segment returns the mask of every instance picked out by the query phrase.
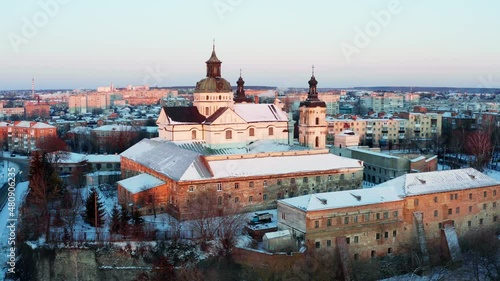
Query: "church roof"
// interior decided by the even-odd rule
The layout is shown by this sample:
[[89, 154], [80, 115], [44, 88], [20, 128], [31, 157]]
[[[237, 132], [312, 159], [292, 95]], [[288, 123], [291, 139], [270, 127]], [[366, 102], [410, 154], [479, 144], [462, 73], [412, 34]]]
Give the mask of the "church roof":
[[209, 93], [228, 92], [232, 92], [232, 88], [229, 82], [223, 78], [219, 77], [207, 77], [197, 82], [195, 89], [195, 93]]
[[255, 104], [239, 103], [235, 103], [234, 106], [234, 111], [247, 122], [267, 122], [284, 121], [288, 121], [288, 116], [284, 111], [277, 107], [273, 104]]
[[221, 63], [221, 62], [217, 57], [215, 51], [215, 47], [212, 52], [211, 57], [205, 62], [208, 63]]
[[213, 122], [225, 112], [230, 108], [227, 107], [221, 107], [206, 119], [204, 123], [207, 124], [211, 124]]
[[170, 119], [172, 121], [186, 123], [201, 123], [206, 120], [205, 116], [201, 115], [199, 112], [197, 107], [193, 106], [188, 106], [190, 107], [163, 107], [163, 109], [166, 114]]

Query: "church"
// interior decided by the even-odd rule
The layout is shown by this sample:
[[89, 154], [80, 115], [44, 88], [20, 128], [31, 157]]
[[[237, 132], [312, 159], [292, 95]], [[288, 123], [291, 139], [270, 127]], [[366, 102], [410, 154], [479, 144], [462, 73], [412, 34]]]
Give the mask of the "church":
[[158, 118], [159, 138], [144, 139], [121, 154], [122, 180], [118, 182], [118, 200], [120, 204], [137, 208], [144, 214], [167, 212], [180, 220], [196, 217], [192, 207], [198, 194], [213, 194], [212, 205], [222, 215], [224, 210], [254, 211], [276, 208], [277, 200], [312, 193], [361, 188], [364, 162], [330, 154], [326, 148], [326, 105], [318, 97], [316, 79], [313, 72], [309, 82], [308, 98], [300, 104], [299, 136], [298, 145], [294, 139], [294, 122], [289, 114], [283, 111], [283, 107], [277, 96], [273, 104], [255, 104], [252, 99], [245, 95], [244, 81], [240, 73], [235, 94], [229, 82], [221, 76], [221, 62], [217, 57], [214, 46], [210, 57], [206, 62], [206, 77], [195, 84], [193, 107], [163, 107]]

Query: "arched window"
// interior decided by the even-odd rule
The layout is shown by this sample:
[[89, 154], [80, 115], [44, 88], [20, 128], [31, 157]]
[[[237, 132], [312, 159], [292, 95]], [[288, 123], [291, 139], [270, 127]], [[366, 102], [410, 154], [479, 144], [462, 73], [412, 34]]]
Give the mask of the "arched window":
[[206, 99], [207, 100], [209, 100], [209, 96], [207, 94]]
[[274, 133], [273, 127], [270, 127], [268, 130], [269, 135], [272, 136]]
[[320, 137], [316, 136], [315, 141], [315, 147], [319, 147], [319, 138]]
[[208, 117], [209, 113], [209, 107], [206, 107], [205, 110], [205, 115], [207, 115]]
[[193, 130], [192, 133], [192, 139], [195, 140], [196, 138], [196, 130]]
[[222, 100], [222, 96], [220, 94], [219, 96], [219, 100]]
[[319, 125], [319, 119], [320, 118], [316, 117], [315, 122], [316, 125]]
[[249, 136], [255, 136], [255, 129], [254, 128], [250, 128], [249, 131]]
[[232, 131], [231, 130], [227, 130], [226, 133], [226, 139], [232, 139]]

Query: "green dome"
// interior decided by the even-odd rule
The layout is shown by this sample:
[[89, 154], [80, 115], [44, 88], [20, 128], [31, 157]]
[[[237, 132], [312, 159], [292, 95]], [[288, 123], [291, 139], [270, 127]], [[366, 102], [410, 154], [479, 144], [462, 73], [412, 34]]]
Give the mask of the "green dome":
[[206, 78], [201, 80], [196, 84], [195, 93], [205, 93], [226, 92], [232, 92], [232, 88], [229, 82], [223, 78], [220, 78], [208, 77]]

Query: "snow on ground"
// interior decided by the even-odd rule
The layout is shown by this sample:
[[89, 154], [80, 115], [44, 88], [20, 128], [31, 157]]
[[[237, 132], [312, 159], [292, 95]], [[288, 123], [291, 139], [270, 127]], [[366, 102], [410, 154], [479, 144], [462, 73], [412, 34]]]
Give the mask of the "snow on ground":
[[[17, 228], [17, 221], [12, 221], [9, 219], [13, 219], [17, 220], [18, 216], [18, 211], [20, 206], [24, 200], [28, 189], [28, 182], [21, 182], [17, 184], [15, 195], [15, 201], [16, 203], [15, 208], [15, 212], [14, 216], [10, 216], [8, 205], [5, 205], [2, 209], [0, 213], [0, 260], [1, 268], [0, 272], [7, 272], [8, 266], [7, 262], [9, 257], [6, 255], [10, 253], [9, 248], [15, 245], [9, 245], [9, 235], [11, 234], [10, 229], [6, 227], [14, 222]], [[4, 275], [0, 273], [0, 280], [3, 280]]]
[[485, 174], [494, 179], [498, 181], [500, 181], [500, 171], [498, 171], [490, 169], [486, 169], [482, 172]]

